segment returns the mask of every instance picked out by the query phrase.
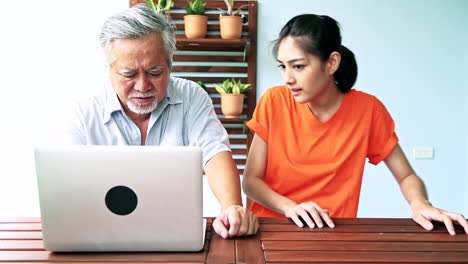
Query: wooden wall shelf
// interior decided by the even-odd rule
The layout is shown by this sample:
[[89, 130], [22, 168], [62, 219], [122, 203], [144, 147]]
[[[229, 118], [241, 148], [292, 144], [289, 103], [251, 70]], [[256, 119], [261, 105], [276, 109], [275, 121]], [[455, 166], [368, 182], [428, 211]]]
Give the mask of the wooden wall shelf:
[[[246, 158], [252, 137], [244, 123], [251, 118], [256, 104], [256, 90], [257, 22], [257, 12], [258, 4], [256, 0], [236, 0], [234, 8], [245, 5], [242, 12], [247, 19], [247, 23], [243, 25], [242, 38], [235, 40], [220, 39], [219, 28], [219, 21], [220, 9], [225, 10], [226, 6], [223, 0], [205, 0], [208, 20], [208, 34], [206, 38], [198, 39], [186, 39], [184, 31], [183, 17], [186, 13], [184, 8], [188, 5], [186, 0], [175, 0], [173, 8], [169, 11], [169, 15], [177, 30], [177, 49], [174, 55], [174, 64], [172, 70], [172, 75], [196, 81], [202, 81], [208, 86], [206, 90], [212, 99], [216, 113], [228, 132], [234, 158], [240, 174], [243, 174]], [[243, 115], [239, 118], [233, 119], [224, 117], [221, 112], [220, 97], [212, 86], [216, 83], [220, 83], [229, 78], [234, 78], [251, 84], [253, 88], [246, 95]], [[144, 3], [144, 0], [130, 0], [128, 5], [132, 6], [139, 3]]]

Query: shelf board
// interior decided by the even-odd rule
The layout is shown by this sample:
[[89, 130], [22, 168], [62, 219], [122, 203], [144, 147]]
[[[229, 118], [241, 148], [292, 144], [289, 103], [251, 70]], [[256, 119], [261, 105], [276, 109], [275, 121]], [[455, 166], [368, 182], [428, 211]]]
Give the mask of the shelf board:
[[218, 119], [222, 122], [220, 123], [225, 123], [225, 124], [229, 123], [234, 124], [245, 124], [248, 120], [245, 118], [231, 118], [219, 117]]
[[179, 49], [199, 47], [225, 47], [223, 48], [232, 47], [243, 48], [249, 42], [249, 38], [233, 39], [210, 38], [190, 39], [184, 38], [179, 36], [176, 40], [176, 44]]

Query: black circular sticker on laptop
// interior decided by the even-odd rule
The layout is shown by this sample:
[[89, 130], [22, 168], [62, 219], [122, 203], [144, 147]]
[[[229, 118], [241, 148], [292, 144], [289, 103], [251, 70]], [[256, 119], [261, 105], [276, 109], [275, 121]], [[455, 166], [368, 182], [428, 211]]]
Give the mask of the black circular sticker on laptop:
[[115, 186], [110, 189], [107, 193], [105, 197], [105, 202], [108, 209], [115, 214], [120, 215], [127, 215], [131, 213], [136, 209], [138, 202], [137, 195], [133, 190], [128, 187], [124, 186]]

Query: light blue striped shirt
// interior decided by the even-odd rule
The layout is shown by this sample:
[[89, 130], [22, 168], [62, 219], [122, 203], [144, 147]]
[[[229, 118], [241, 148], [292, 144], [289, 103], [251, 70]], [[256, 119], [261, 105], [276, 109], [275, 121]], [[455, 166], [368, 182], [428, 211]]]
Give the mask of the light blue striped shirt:
[[[214, 111], [212, 101], [207, 93], [194, 82], [180, 78], [170, 77], [166, 98], [162, 100], [151, 114], [148, 126], [146, 145], [177, 146], [193, 146], [200, 147], [203, 152], [203, 165], [216, 154], [223, 151], [230, 151], [228, 136], [227, 132], [218, 119]], [[95, 96], [80, 102], [74, 110], [74, 116], [71, 120], [71, 124], [67, 129], [67, 137], [74, 145], [141, 145], [141, 137], [139, 129], [133, 121], [127, 116], [122, 107], [115, 92], [112, 88], [108, 88], [104, 96]]]

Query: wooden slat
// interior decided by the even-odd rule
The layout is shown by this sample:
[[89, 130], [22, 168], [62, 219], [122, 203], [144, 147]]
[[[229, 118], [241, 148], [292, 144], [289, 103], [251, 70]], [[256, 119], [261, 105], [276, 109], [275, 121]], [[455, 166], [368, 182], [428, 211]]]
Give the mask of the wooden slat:
[[44, 249], [43, 241], [41, 240], [0, 240], [0, 250], [2, 251], [7, 250], [11, 250], [15, 251], [15, 250], [19, 251], [24, 250], [31, 250], [36, 251], [34, 250], [39, 250], [43, 251]]
[[[221, 98], [219, 97], [212, 97], [213, 104], [221, 104]], [[246, 104], [245, 103], [244, 108], [248, 108], [248, 105]], [[245, 97], [244, 99], [244, 103], [245, 101], [247, 97]]]
[[41, 229], [41, 224], [39, 223], [0, 223], [0, 231], [40, 231]]
[[242, 56], [225, 56], [221, 55], [217, 56], [195, 55], [179, 55], [175, 54], [173, 58], [173, 61], [182, 62], [208, 62], [206, 61], [213, 62], [244, 62], [244, 60]]
[[[190, 80], [197, 81], [202, 81], [206, 83], [221, 83], [227, 78], [223, 77], [197, 77], [193, 76], [195, 77], [190, 77]], [[213, 88], [207, 87], [207, 91], [209, 94], [213, 94], [217, 92], [216, 91], [215, 88]], [[235, 80], [236, 80], [240, 79], [243, 83], [244, 82], [247, 80], [244, 78], [237, 78], [236, 76]]]
[[440, 243], [428, 242], [416, 242], [398, 241], [394, 242], [382, 241], [316, 241], [263, 241], [263, 247], [265, 251], [280, 250], [302, 251], [305, 250], [324, 251], [331, 250], [329, 249], [344, 251], [374, 251], [391, 252], [398, 251], [403, 252], [407, 251], [412, 252], [418, 251], [437, 252], [461, 252], [468, 251], [467, 244], [454, 242], [444, 242]]
[[[420, 226], [411, 219], [405, 218], [332, 218], [336, 225], [382, 225], [387, 226], [391, 225], [402, 226]], [[270, 224], [283, 224], [288, 225], [294, 222], [288, 218], [284, 217], [279, 218], [271, 217], [260, 218], [260, 223], [267, 225]], [[434, 223], [436, 229], [442, 228], [444, 224], [438, 223]]]
[[0, 217], [0, 223], [39, 223], [40, 221], [40, 217]]
[[232, 154], [245, 154], [245, 150], [244, 148], [242, 149], [231, 149]]
[[0, 240], [20, 239], [42, 239], [42, 232], [40, 231], [34, 231], [26, 232], [20, 231], [22, 232], [16, 231], [0, 231]]
[[242, 67], [238, 67], [218, 66], [173, 66], [172, 69], [173, 72], [206, 72], [217, 73], [221, 72], [234, 73], [243, 73], [247, 72], [246, 68]]
[[242, 165], [240, 166], [245, 165], [245, 160], [243, 161], [235, 160], [235, 164], [238, 165]]
[[244, 134], [245, 130], [245, 128], [229, 128], [231, 127], [227, 128], [226, 129], [229, 135], [230, 134]]
[[288, 241], [292, 240], [313, 241], [416, 241], [427, 242], [436, 241], [459, 242], [467, 243], [468, 236], [464, 235], [451, 236], [450, 234], [427, 232], [429, 233], [344, 233], [332, 232], [328, 233], [324, 232], [264, 232], [262, 231], [260, 235], [261, 240], [281, 240]]
[[[421, 227], [416, 225], [408, 226], [400, 226], [392, 225], [388, 226], [378, 225], [340, 225], [336, 224], [336, 229], [337, 227], [340, 233], [348, 232], [357, 233], [376, 233], [380, 232], [389, 233], [426, 233], [430, 232], [433, 233], [447, 233], [447, 230], [440, 228], [435, 229], [431, 231], [426, 230]], [[302, 228], [295, 225], [281, 225], [270, 224], [262, 226], [262, 231], [273, 231], [280, 232], [284, 231], [291, 232], [328, 232], [332, 230], [332, 228], [325, 227], [321, 228], [313, 228], [311, 229], [307, 227]]]
[[210, 264], [227, 263], [235, 263], [235, 243], [233, 239], [224, 239], [219, 236], [214, 232], [212, 234], [210, 246], [206, 260], [206, 263]]
[[246, 144], [246, 140], [245, 138], [241, 139], [243, 138], [231, 138], [229, 139], [230, 143], [231, 144]]
[[[195, 49], [198, 51], [226, 51], [226, 46], [221, 45], [217, 45], [213, 46], [212, 47], [198, 44], [191, 42], [183, 43], [179, 41], [179, 42], [176, 43], [177, 49], [182, 50], [186, 50], [190, 51]], [[244, 51], [244, 47], [237, 44], [233, 45], [229, 49], [229, 51], [242, 52]], [[218, 40], [220, 38], [218, 37], [214, 37], [212, 38], [207, 38], [203, 40], [207, 40], [212, 39], [214, 40]], [[183, 36], [179, 36], [178, 38], [182, 37]]]
[[314, 262], [337, 261], [352, 261], [366, 263], [393, 262], [409, 263], [412, 262], [442, 263], [455, 263], [466, 262], [468, 259], [468, 252], [398, 252], [344, 252], [332, 250], [326, 251], [264, 251], [266, 262], [285, 262], [294, 261], [308, 263]]
[[253, 237], [240, 238], [236, 239], [236, 251], [237, 263], [247, 263], [251, 264], [260, 263], [264, 263], [263, 260], [264, 258], [262, 252], [262, 244], [261, 244], [258, 236], [251, 236]]
[[0, 261], [44, 261], [57, 262], [55, 261], [70, 262], [85, 262], [92, 261], [115, 262], [125, 261], [126, 260], [132, 262], [179, 262], [192, 262], [203, 263], [206, 258], [206, 252], [205, 251], [197, 253], [182, 253], [178, 252], [174, 253], [53, 253], [46, 251], [0, 251]]

